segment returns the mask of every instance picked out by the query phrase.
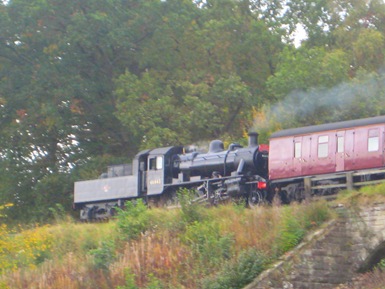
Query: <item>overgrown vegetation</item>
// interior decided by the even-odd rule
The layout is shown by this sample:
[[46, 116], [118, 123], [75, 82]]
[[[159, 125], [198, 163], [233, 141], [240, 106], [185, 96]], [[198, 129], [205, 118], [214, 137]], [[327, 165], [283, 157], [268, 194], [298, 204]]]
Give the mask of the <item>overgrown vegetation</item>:
[[371, 186], [367, 186], [363, 187], [358, 190], [347, 190], [341, 191], [338, 195], [337, 202], [347, 205], [363, 205], [372, 203], [378, 201], [385, 201], [385, 183], [379, 183], [381, 184]]
[[[78, 224], [59, 214], [55, 225], [38, 225], [28, 228], [16, 227], [12, 229], [2, 223], [0, 233], [0, 289], [35, 288], [65, 288], [168, 289], [191, 288], [214, 289], [230, 289], [241, 288], [268, 267], [280, 256], [298, 244], [309, 231], [318, 227], [332, 216], [331, 210], [326, 202], [313, 202], [288, 206], [263, 206], [251, 211], [237, 204], [229, 204], [212, 208], [207, 208], [191, 203], [187, 190], [180, 192], [181, 208], [169, 210], [155, 208], [150, 210], [140, 201], [126, 203], [126, 211], [120, 211], [116, 219], [107, 223], [85, 224]], [[367, 204], [384, 200], [385, 185], [381, 184], [356, 191], [342, 193], [337, 200], [338, 204], [343, 203], [347, 205]], [[384, 287], [384, 261], [381, 261], [374, 270], [361, 276], [354, 288], [375, 289]], [[6, 210], [4, 206], [0, 210], [0, 215], [4, 215]]]
[[298, 244], [306, 233], [332, 216], [326, 203], [321, 202], [283, 207], [261, 207], [255, 210], [246, 209], [236, 204], [229, 204], [212, 208], [206, 208], [182, 201], [183, 207], [171, 210], [159, 209], [147, 209], [141, 201], [126, 204], [127, 211], [120, 211], [116, 220], [108, 223], [90, 224], [78, 224], [68, 221], [60, 221], [56, 225], [39, 226], [26, 230], [19, 229], [14, 232], [3, 226], [0, 236], [0, 273], [0, 288], [24, 288], [28, 287], [41, 288], [110, 288], [129, 289], [144, 288], [148, 289], [163, 288], [197, 288], [210, 289], [241, 288], [271, 264], [277, 257]]

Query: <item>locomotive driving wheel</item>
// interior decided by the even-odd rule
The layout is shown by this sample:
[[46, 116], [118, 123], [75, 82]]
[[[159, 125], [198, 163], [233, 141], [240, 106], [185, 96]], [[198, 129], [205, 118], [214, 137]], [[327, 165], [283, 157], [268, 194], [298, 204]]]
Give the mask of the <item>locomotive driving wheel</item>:
[[248, 197], [247, 201], [248, 205], [250, 208], [254, 208], [258, 206], [263, 203], [264, 199], [263, 197], [263, 193], [262, 192], [258, 190], [253, 190], [255, 191], [251, 191]]

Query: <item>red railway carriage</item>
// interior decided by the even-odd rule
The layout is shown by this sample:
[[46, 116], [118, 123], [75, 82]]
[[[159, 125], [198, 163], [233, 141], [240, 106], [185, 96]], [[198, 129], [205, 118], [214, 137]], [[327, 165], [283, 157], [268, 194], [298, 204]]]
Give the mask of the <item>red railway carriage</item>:
[[384, 145], [385, 139], [385, 116], [377, 117], [312, 126], [283, 130], [272, 134], [270, 140], [269, 167], [269, 178], [273, 186], [284, 198], [293, 199], [302, 199], [306, 193], [317, 194], [330, 194], [341, 188], [350, 188], [361, 185], [383, 181], [385, 173]]

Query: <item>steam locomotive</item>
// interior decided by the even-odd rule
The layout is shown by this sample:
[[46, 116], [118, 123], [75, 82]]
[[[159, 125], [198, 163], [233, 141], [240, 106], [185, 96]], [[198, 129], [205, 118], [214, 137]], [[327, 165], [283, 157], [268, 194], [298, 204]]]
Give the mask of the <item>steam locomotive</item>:
[[208, 153], [200, 153], [196, 151], [186, 152], [184, 147], [174, 146], [141, 151], [135, 157], [131, 165], [121, 165], [109, 167], [107, 173], [103, 174], [99, 179], [75, 182], [74, 193], [74, 205], [76, 209], [80, 209], [80, 220], [104, 219], [114, 215], [117, 207], [122, 207], [125, 201], [141, 198], [148, 202], [164, 205], [172, 205], [179, 189], [186, 188], [196, 192], [196, 201], [216, 203], [229, 198], [236, 198], [247, 201], [250, 206], [254, 206], [267, 197], [266, 182], [268, 174], [268, 146], [258, 144], [258, 134], [254, 132], [249, 134], [248, 147], [243, 147], [237, 143], [232, 143], [226, 150], [222, 141], [214, 139], [210, 144]]

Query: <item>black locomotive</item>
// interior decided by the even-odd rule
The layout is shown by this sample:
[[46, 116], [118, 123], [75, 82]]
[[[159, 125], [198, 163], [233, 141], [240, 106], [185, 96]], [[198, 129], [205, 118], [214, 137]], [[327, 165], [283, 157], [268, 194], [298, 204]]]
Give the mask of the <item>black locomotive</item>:
[[74, 207], [80, 210], [80, 219], [85, 220], [107, 218], [115, 213], [116, 207], [122, 207], [125, 201], [141, 198], [146, 201], [164, 205], [171, 205], [175, 200], [177, 191], [182, 188], [192, 189], [196, 194], [196, 201], [205, 202], [214, 204], [229, 198], [236, 198], [247, 201], [250, 206], [254, 206], [266, 197], [266, 181], [268, 174], [268, 146], [258, 145], [258, 133], [250, 133], [248, 147], [243, 147], [236, 143], [232, 143], [226, 151], [222, 141], [216, 140], [211, 142], [207, 153], [192, 152], [186, 153], [184, 147], [176, 146], [141, 151], [135, 157], [131, 165], [121, 165], [108, 167], [108, 172], [102, 175], [99, 179], [76, 182], [74, 192]]

